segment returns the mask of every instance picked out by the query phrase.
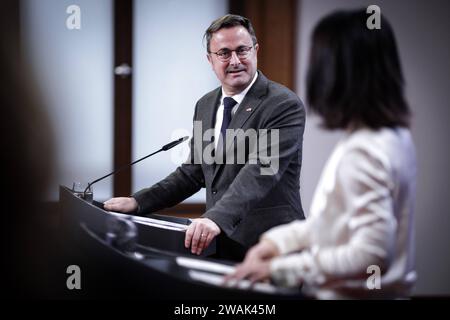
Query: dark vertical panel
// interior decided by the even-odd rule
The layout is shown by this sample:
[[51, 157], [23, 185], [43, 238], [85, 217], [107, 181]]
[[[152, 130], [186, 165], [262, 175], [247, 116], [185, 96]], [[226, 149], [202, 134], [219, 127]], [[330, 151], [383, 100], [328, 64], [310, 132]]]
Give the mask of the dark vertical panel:
[[[114, 169], [131, 162], [132, 128], [132, 74], [127, 75], [125, 74], [119, 75], [116, 73], [114, 80]], [[133, 0], [114, 0], [114, 60], [116, 71], [118, 66], [125, 65], [132, 66], [132, 26], [133, 18], [132, 14], [133, 8]], [[128, 196], [131, 192], [131, 169], [126, 169], [114, 176], [114, 196]]]
[[295, 91], [295, 76], [296, 32], [297, 18], [296, 14], [297, 0], [230, 0], [230, 13], [242, 15], [250, 19], [253, 25], [260, 45], [260, 49], [258, 55], [258, 66], [270, 79], [283, 84]]
[[[2, 40], [2, 44], [4, 44], [4, 50], [8, 50], [11, 54], [12, 57], [19, 58], [20, 56], [20, 1], [7, 0], [2, 2], [0, 6], [1, 13], [0, 18], [0, 24]], [[18, 58], [14, 63], [19, 61]]]

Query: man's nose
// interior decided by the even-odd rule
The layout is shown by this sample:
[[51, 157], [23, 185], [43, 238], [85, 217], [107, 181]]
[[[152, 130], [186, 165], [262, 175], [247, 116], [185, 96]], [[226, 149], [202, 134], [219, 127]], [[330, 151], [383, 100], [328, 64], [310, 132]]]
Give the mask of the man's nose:
[[233, 65], [237, 65], [241, 63], [240, 59], [238, 57], [237, 53], [234, 51], [231, 52], [230, 64]]

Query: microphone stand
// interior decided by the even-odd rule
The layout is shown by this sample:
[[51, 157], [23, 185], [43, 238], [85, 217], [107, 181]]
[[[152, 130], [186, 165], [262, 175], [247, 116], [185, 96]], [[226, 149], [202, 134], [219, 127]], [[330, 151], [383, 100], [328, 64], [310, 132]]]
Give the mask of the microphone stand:
[[135, 164], [162, 151], [166, 151], [185, 141], [190, 137], [186, 136], [185, 136], [169, 143], [163, 146], [163, 147], [156, 151], [139, 159], [132, 162], [133, 163], [127, 164], [122, 166], [110, 173], [89, 183], [83, 193], [84, 199], [86, 194], [86, 193], [90, 188], [93, 184], [106, 178], [122, 170]]

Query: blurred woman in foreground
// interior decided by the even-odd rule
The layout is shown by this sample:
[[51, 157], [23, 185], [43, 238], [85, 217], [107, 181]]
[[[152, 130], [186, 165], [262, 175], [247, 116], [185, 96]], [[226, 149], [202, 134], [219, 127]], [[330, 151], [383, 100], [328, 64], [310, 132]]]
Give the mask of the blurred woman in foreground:
[[[276, 227], [263, 234], [259, 243], [249, 250], [244, 261], [226, 280], [248, 279], [258, 281], [271, 278], [277, 285], [298, 286], [302, 283], [305, 294], [324, 299], [349, 298], [395, 298], [408, 296], [416, 278], [413, 259], [413, 208], [415, 197], [416, 162], [414, 145], [408, 128], [410, 112], [403, 94], [403, 77], [394, 35], [388, 21], [382, 18], [381, 29], [369, 30], [366, 26], [367, 15], [364, 10], [336, 12], [322, 19], [313, 32], [307, 83], [307, 97], [311, 110], [321, 117], [325, 129], [345, 129], [345, 135], [335, 148], [323, 171], [313, 199], [308, 219]], [[380, 277], [376, 279], [378, 270]]]

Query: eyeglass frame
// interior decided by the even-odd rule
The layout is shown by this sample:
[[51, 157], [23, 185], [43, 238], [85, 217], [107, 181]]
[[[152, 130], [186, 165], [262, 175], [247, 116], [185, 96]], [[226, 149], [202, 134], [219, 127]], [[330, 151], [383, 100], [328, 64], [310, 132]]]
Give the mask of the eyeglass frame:
[[[220, 61], [225, 62], [229, 61], [231, 59], [233, 51], [234, 52], [235, 52], [239, 59], [246, 59], [248, 56], [252, 48], [253, 49], [258, 44], [256, 43], [250, 46], [240, 46], [234, 50], [231, 50], [227, 48], [224, 48], [217, 51], [216, 52], [208, 51], [209, 54], [215, 54]], [[225, 50], [229, 51], [230, 54], [229, 58], [224, 59], [220, 58], [220, 56], [219, 52], [221, 51], [225, 51]], [[239, 57], [239, 53], [237, 51], [240, 49], [244, 49], [242, 48], [247, 48], [249, 49], [243, 52], [247, 54], [243, 57]]]

